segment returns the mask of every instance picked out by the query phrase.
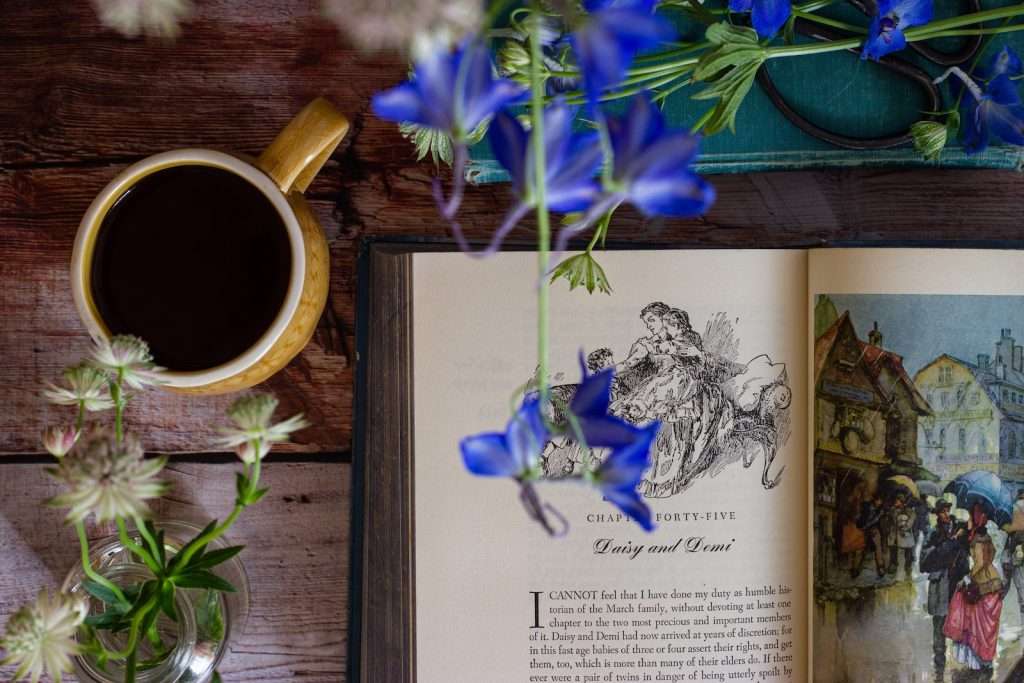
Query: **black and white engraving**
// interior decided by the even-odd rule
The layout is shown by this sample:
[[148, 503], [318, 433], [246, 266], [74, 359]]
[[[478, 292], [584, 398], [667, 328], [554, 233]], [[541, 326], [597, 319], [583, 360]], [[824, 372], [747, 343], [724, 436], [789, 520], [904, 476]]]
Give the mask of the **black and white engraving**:
[[[791, 392], [784, 363], [774, 363], [767, 354], [758, 355], [745, 363], [737, 362], [740, 344], [731, 319], [719, 312], [707, 322], [703, 336], [693, 329], [687, 312], [658, 301], [646, 305], [639, 314], [648, 333], [638, 338], [619, 361], [611, 347], [594, 350], [586, 358], [589, 373], [611, 367], [615, 369], [610, 412], [640, 426], [657, 419], [662, 425], [651, 450], [651, 465], [639, 487], [645, 497], [662, 498], [685, 492], [701, 475], [716, 476], [730, 464], [739, 461], [749, 468], [761, 455], [763, 462], [761, 482], [767, 490], [779, 484], [785, 467], [772, 468], [779, 448], [789, 439]], [[596, 467], [605, 454], [596, 449], [587, 451], [569, 437], [559, 437], [547, 444], [541, 457], [546, 478], [561, 478], [578, 472], [584, 466]], [[563, 384], [552, 387], [553, 405], [567, 405], [576, 390], [576, 384]], [[559, 423], [565, 418], [556, 407], [553, 419]]]

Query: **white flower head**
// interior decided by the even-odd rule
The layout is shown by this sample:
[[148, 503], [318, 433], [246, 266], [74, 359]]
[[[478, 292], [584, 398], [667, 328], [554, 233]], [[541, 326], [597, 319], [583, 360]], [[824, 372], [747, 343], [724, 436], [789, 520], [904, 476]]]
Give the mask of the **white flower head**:
[[271, 450], [272, 444], [268, 442], [258, 441], [258, 450], [253, 448], [253, 441], [247, 441], [236, 446], [235, 451], [241, 461], [252, 466], [258, 460], [262, 460]]
[[108, 379], [105, 373], [94, 367], [84, 363], [64, 369], [63, 376], [67, 386], [57, 386], [49, 383], [44, 395], [49, 402], [59, 405], [82, 405], [86, 411], [100, 411], [109, 409], [113, 407], [113, 403], [110, 397]]
[[121, 375], [125, 383], [134, 388], [139, 389], [147, 385], [163, 384], [160, 374], [165, 369], [155, 365], [147, 343], [138, 337], [127, 335], [117, 335], [109, 339], [97, 337], [92, 354], [92, 364], [102, 370]]
[[392, 49], [405, 50], [428, 41], [458, 42], [461, 38], [479, 29], [483, 16], [484, 3], [477, 0], [323, 0], [324, 13], [357, 45], [366, 50]]
[[97, 431], [90, 434], [49, 472], [69, 487], [68, 491], [51, 499], [48, 503], [53, 506], [70, 508], [66, 520], [75, 523], [84, 521], [90, 513], [96, 514], [96, 522], [112, 521], [118, 518], [148, 517], [150, 512], [146, 500], [162, 497], [168, 485], [157, 478], [167, 461], [166, 457], [145, 459], [140, 442], [128, 434], [119, 445], [111, 433], [104, 431]]
[[52, 426], [45, 429], [42, 435], [43, 445], [50, 454], [58, 458], [62, 458], [70, 451], [77, 441], [80, 433], [79, 430], [69, 426], [64, 427]]
[[[272, 444], [288, 441], [290, 433], [308, 427], [309, 423], [301, 413], [276, 424], [270, 422], [278, 403], [277, 399], [269, 394], [250, 394], [237, 399], [228, 410], [228, 415], [237, 426], [219, 429], [223, 436], [218, 441], [219, 445], [226, 448], [234, 448], [244, 462], [250, 463], [266, 455]], [[258, 443], [258, 450], [252, 447], [253, 442]]]
[[180, 32], [179, 23], [189, 18], [193, 8], [191, 0], [92, 0], [102, 24], [130, 38], [145, 35], [162, 38], [173, 38], [178, 36]]
[[0, 642], [0, 648], [7, 653], [0, 661], [0, 665], [17, 665], [13, 680], [29, 679], [35, 683], [45, 674], [60, 683], [62, 675], [72, 670], [72, 657], [80, 653], [80, 648], [74, 636], [88, 614], [88, 606], [82, 598], [59, 593], [51, 595], [44, 589], [39, 592], [36, 602], [25, 605], [13, 614], [7, 623], [6, 631]]

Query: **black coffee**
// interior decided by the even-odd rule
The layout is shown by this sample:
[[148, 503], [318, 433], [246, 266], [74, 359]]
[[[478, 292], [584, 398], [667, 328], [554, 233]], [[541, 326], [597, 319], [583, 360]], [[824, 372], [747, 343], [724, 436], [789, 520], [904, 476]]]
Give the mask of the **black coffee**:
[[248, 181], [231, 172], [207, 166], [175, 166], [147, 176], [121, 197], [107, 214], [98, 233], [91, 269], [92, 294], [101, 317], [113, 334], [135, 334], [148, 342], [158, 365], [180, 371], [208, 369], [234, 359], [253, 345], [272, 323], [284, 301], [292, 264], [287, 229], [272, 203]]

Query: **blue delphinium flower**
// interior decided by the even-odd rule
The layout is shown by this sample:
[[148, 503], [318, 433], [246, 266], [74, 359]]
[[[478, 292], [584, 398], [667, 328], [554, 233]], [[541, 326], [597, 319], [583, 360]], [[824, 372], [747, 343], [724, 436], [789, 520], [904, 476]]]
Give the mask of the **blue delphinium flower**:
[[[570, 212], [583, 210], [592, 203], [599, 193], [599, 188], [594, 176], [602, 160], [602, 154], [598, 136], [596, 132], [574, 133], [571, 126], [575, 110], [559, 100], [544, 109], [543, 127], [546, 168], [545, 188], [548, 207], [556, 212]], [[514, 191], [526, 204], [532, 204], [534, 185], [534, 157], [530, 136], [516, 118], [505, 112], [500, 112], [487, 133], [496, 158], [510, 174]]]
[[522, 480], [535, 475], [538, 467], [540, 453], [550, 436], [539, 409], [539, 400], [529, 399], [524, 401], [508, 423], [504, 432], [489, 432], [467, 437], [461, 441], [460, 448], [465, 466], [474, 475], [508, 477]]
[[618, 417], [608, 414], [611, 403], [611, 389], [614, 378], [614, 369], [609, 367], [592, 374], [588, 372], [585, 360], [581, 352], [579, 359], [583, 377], [568, 405], [568, 410], [575, 424], [571, 425], [570, 436], [575, 429], [580, 432], [574, 436], [581, 437], [589, 448], [619, 448], [629, 446], [641, 438], [640, 429]]
[[373, 111], [382, 118], [400, 123], [409, 122], [448, 133], [457, 141], [464, 140], [486, 119], [504, 106], [517, 100], [525, 93], [526, 88], [508, 79], [496, 78], [489, 50], [481, 41], [473, 39], [453, 50], [435, 49], [416, 62], [413, 77], [400, 85], [374, 95], [372, 102]]
[[650, 509], [637, 490], [643, 474], [650, 465], [650, 447], [660, 428], [660, 423], [654, 422], [638, 430], [636, 436], [630, 443], [612, 451], [592, 476], [603, 496], [648, 532], [654, 528]]
[[791, 0], [729, 0], [729, 10], [736, 13], [751, 12], [751, 22], [758, 36], [763, 39], [773, 37], [785, 24], [791, 13]]
[[883, 56], [903, 49], [906, 45], [905, 29], [930, 22], [934, 14], [933, 0], [878, 0], [877, 11], [872, 20], [861, 54], [861, 59], [872, 59], [877, 61]]
[[694, 172], [691, 167], [699, 150], [700, 137], [683, 130], [667, 128], [661, 111], [645, 93], [634, 97], [624, 116], [603, 116], [613, 155], [611, 173], [602, 196], [581, 219], [560, 231], [556, 244], [556, 251], [563, 251], [571, 238], [590, 227], [600, 216], [626, 202], [632, 204], [647, 216], [693, 217], [706, 213], [716, 198], [713, 186]]
[[1005, 47], [991, 58], [988, 68], [980, 72], [988, 80], [983, 87], [966, 75], [957, 74], [963, 81], [968, 91], [963, 94], [960, 115], [965, 152], [972, 154], [980, 153], [987, 148], [991, 134], [1012, 145], [1024, 145], [1024, 108], [1012, 77], [1021, 75], [1024, 71], [1020, 58], [1011, 48]]
[[594, 103], [602, 91], [621, 82], [636, 55], [643, 50], [653, 48], [663, 43], [674, 39], [676, 32], [668, 21], [654, 13], [655, 0], [584, 0], [584, 7], [588, 14], [581, 26], [574, 31], [570, 38], [588, 97]]
[[621, 117], [607, 117], [607, 126], [614, 157], [612, 173], [613, 183], [621, 187], [628, 200], [647, 216], [691, 217], [705, 213], [716, 198], [714, 189], [708, 182], [693, 172], [691, 166], [699, 150], [700, 137], [683, 130], [666, 129], [663, 113], [645, 94], [634, 97], [627, 113]]

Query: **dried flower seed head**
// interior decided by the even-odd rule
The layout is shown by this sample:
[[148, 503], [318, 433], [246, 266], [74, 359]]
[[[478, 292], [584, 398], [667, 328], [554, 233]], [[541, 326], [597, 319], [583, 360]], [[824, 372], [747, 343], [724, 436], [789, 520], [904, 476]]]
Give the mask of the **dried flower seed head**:
[[79, 598], [59, 593], [51, 596], [44, 588], [39, 593], [36, 601], [26, 605], [13, 614], [7, 623], [5, 633], [0, 642], [0, 648], [7, 653], [0, 661], [0, 665], [18, 665], [12, 680], [28, 679], [35, 683], [44, 675], [49, 675], [55, 682], [60, 683], [63, 674], [72, 670], [72, 659], [80, 650], [74, 636], [88, 614], [87, 602]]
[[143, 35], [161, 38], [176, 38], [180, 33], [180, 23], [188, 19], [192, 13], [193, 7], [190, 0], [92, 0], [101, 22], [106, 26], [129, 38], [134, 38]]
[[141, 444], [130, 434], [119, 443], [109, 432], [99, 431], [90, 434], [49, 473], [68, 486], [69, 490], [48, 501], [51, 506], [70, 508], [66, 519], [70, 522], [83, 522], [91, 512], [99, 523], [119, 518], [148, 517], [150, 511], [145, 501], [159, 497], [166, 492], [167, 485], [156, 478], [166, 463], [166, 457], [145, 460]]
[[154, 363], [147, 343], [138, 337], [127, 335], [118, 335], [109, 339], [101, 338], [95, 340], [95, 346], [92, 353], [92, 364], [99, 369], [122, 376], [126, 384], [137, 389], [149, 385], [162, 384], [159, 373], [165, 370]]
[[59, 405], [68, 405], [81, 406], [88, 411], [100, 411], [109, 409], [113, 407], [109, 392], [108, 379], [104, 373], [96, 368], [86, 364], [81, 364], [64, 369], [63, 374], [66, 386], [58, 386], [50, 383], [44, 391], [44, 396], [49, 402]]

